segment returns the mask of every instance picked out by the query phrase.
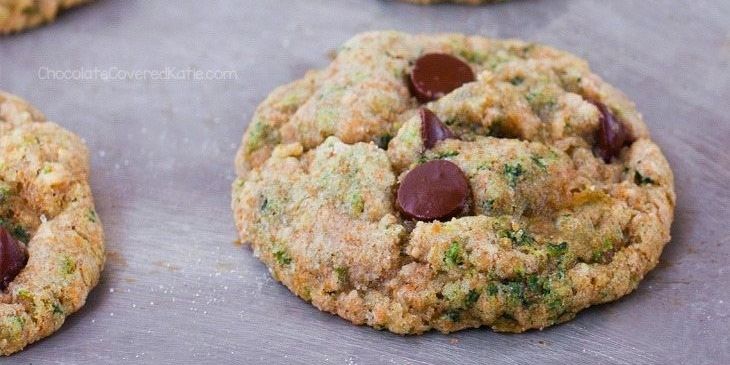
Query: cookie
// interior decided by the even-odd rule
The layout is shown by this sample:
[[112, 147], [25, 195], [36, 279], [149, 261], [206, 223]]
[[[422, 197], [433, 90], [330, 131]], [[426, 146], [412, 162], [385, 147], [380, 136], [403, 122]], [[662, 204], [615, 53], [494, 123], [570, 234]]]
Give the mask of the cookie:
[[476, 5], [485, 3], [502, 2], [508, 0], [402, 0], [404, 1], [416, 4], [426, 5], [449, 2], [454, 3], [461, 4]]
[[631, 101], [591, 71], [586, 62], [568, 53], [542, 45], [515, 40], [500, 40], [454, 34], [412, 35], [394, 32], [363, 33], [346, 42], [328, 68], [309, 72], [302, 79], [276, 89], [258, 107], [244, 135], [236, 160], [237, 177], [232, 188], [232, 206], [239, 235], [276, 278], [304, 300], [350, 321], [402, 334], [418, 334], [432, 329], [447, 332], [486, 325], [498, 331], [515, 332], [541, 328], [569, 320], [588, 306], [615, 300], [633, 291], [656, 262], [669, 239], [675, 201], [672, 170]]
[[17, 32], [26, 29], [32, 28], [54, 20], [59, 12], [84, 3], [90, 0], [0, 0], [0, 35]]
[[0, 353], [7, 355], [19, 351], [27, 345], [53, 333], [64, 323], [66, 317], [82, 307], [91, 289], [98, 283], [105, 259], [101, 221], [95, 212], [93, 200], [88, 183], [88, 153], [82, 140], [54, 123], [48, 122], [40, 112], [18, 97], [0, 91], [0, 277]]

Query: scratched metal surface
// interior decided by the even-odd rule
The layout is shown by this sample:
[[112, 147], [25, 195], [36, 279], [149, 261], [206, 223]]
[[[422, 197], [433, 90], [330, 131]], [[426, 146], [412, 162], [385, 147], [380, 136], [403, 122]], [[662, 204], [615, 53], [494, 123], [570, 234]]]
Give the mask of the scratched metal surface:
[[[52, 118], [85, 138], [92, 154], [92, 184], [106, 231], [109, 260], [103, 279], [82, 310], [71, 317], [59, 332], [14, 356], [0, 360], [4, 364], [89, 364], [362, 363], [507, 363], [575, 363], [624, 364], [679, 363], [709, 364], [730, 363], [730, 188], [730, 156], [730, 1], [720, 0], [673, 4], [661, 0], [633, 1], [525, 0], [478, 8], [453, 6], [420, 7], [378, 0], [177, 1], [102, 0], [63, 15], [55, 25], [0, 40], [0, 88], [27, 98]], [[359, 31], [385, 28], [419, 32], [452, 31], [535, 40], [569, 50], [588, 59], [594, 70], [634, 99], [675, 170], [678, 202], [672, 242], [664, 252], [661, 265], [647, 277], [635, 293], [618, 302], [589, 309], [567, 324], [519, 335], [495, 334], [488, 330], [471, 330], [449, 335], [431, 333], [417, 337], [402, 337], [350, 324], [310, 306], [273, 281], [249, 250], [234, 245], [235, 233], [229, 206], [229, 185], [233, 177], [232, 159], [241, 135], [256, 105], [276, 86], [299, 77], [308, 69], [327, 65], [326, 53]], [[155, 70], [166, 68], [237, 71], [237, 80], [47, 80], [46, 70], [86, 69]]]

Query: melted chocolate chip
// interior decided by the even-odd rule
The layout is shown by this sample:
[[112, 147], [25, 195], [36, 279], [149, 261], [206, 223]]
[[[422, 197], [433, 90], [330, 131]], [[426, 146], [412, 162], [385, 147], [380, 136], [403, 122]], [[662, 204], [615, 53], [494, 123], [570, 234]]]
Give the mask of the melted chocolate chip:
[[419, 102], [424, 103], [435, 100], [445, 95], [464, 84], [475, 80], [474, 73], [468, 64], [453, 56], [447, 54], [437, 53], [432, 53], [423, 55], [417, 59], [409, 78], [411, 92], [417, 98]]
[[599, 120], [599, 127], [596, 138], [597, 142], [594, 150], [597, 155], [603, 159], [605, 163], [609, 163], [613, 158], [617, 157], [624, 146], [631, 143], [631, 138], [622, 123], [618, 121], [605, 104], [598, 102], [593, 102], [595, 106], [599, 109], [601, 116]]
[[433, 148], [437, 142], [445, 139], [454, 138], [454, 135], [441, 121], [432, 111], [426, 108], [421, 108], [419, 111], [422, 124], [421, 133], [423, 142], [426, 149]]
[[397, 204], [401, 212], [408, 218], [424, 221], [447, 219], [458, 215], [466, 210], [471, 193], [467, 178], [459, 167], [450, 161], [440, 160], [435, 160], [423, 164], [415, 168], [406, 174], [397, 191]]
[[27, 250], [24, 245], [17, 240], [4, 228], [0, 227], [0, 290], [5, 290], [10, 283], [26, 265], [28, 258]]

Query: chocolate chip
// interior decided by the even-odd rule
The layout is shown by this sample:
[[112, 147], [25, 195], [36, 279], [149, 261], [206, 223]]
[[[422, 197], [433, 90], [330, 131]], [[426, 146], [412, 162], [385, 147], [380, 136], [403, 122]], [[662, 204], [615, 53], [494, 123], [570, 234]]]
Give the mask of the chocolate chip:
[[464, 84], [475, 80], [474, 73], [468, 64], [453, 56], [447, 54], [437, 53], [431, 53], [423, 55], [417, 59], [409, 78], [411, 91], [413, 95], [417, 98], [419, 102], [424, 103], [435, 100], [445, 95]]
[[599, 120], [599, 127], [596, 138], [597, 142], [594, 150], [597, 155], [603, 159], [605, 163], [609, 163], [613, 158], [618, 156], [622, 148], [631, 142], [631, 139], [623, 124], [617, 120], [606, 105], [602, 103], [593, 101], [593, 104], [599, 109], [601, 116]]
[[432, 111], [426, 108], [421, 108], [419, 111], [422, 124], [421, 133], [423, 142], [426, 149], [433, 148], [437, 142], [445, 139], [454, 138], [454, 135], [441, 121]]
[[406, 217], [423, 221], [430, 221], [450, 218], [464, 212], [467, 208], [471, 193], [467, 178], [458, 166], [449, 161], [441, 160], [435, 160], [423, 164], [415, 168], [406, 174], [397, 191], [397, 204], [400, 210]]
[[17, 240], [4, 228], [0, 226], [0, 290], [5, 290], [10, 283], [26, 265], [28, 258], [27, 250], [24, 245]]

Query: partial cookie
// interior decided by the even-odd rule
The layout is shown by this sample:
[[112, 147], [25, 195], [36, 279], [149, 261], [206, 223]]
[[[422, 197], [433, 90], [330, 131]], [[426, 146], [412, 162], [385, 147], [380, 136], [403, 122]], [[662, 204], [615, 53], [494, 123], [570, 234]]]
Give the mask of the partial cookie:
[[427, 5], [441, 3], [449, 2], [453, 3], [462, 4], [476, 5], [486, 3], [503, 2], [508, 0], [401, 0], [408, 2], [416, 4]]
[[316, 307], [354, 322], [401, 333], [421, 333], [433, 328], [446, 332], [486, 325], [498, 331], [519, 332], [563, 322], [590, 305], [612, 301], [631, 292], [656, 263], [668, 239], [675, 201], [672, 171], [632, 103], [624, 95], [591, 72], [586, 62], [568, 53], [538, 44], [452, 34], [414, 35], [392, 32], [362, 33], [344, 44], [330, 66], [273, 91], [255, 112], [235, 161], [238, 177], [233, 185], [232, 206], [241, 241], [249, 244], [275, 278]]
[[7, 34], [35, 27], [54, 20], [58, 13], [69, 8], [88, 2], [90, 0], [0, 0], [0, 34]]
[[0, 276], [0, 353], [8, 355], [22, 349], [27, 345], [51, 334], [62, 325], [66, 317], [82, 307], [90, 290], [98, 283], [105, 259], [102, 226], [96, 213], [88, 181], [88, 153], [82, 140], [54, 123], [46, 121], [42, 114], [22, 99], [0, 91]]

